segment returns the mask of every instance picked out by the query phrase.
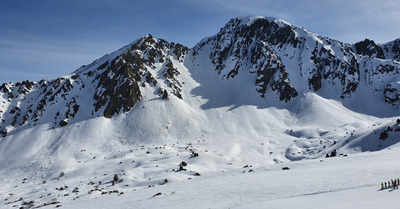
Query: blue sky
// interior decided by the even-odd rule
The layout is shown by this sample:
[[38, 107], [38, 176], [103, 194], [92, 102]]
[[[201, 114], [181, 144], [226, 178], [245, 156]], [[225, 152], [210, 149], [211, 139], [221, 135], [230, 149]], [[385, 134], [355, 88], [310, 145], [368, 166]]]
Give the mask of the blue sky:
[[400, 37], [400, 3], [396, 0], [379, 1], [375, 0], [334, 0], [330, 1], [320, 0], [203, 0], [148, 0], [144, 1], [134, 0], [40, 0], [28, 1], [0, 0], [0, 83], [30, 80], [52, 79], [72, 72], [81, 66], [90, 63], [96, 59], [121, 47], [149, 33], [158, 38], [164, 39], [170, 42], [178, 42], [187, 46], [192, 47], [203, 38], [217, 33], [222, 26], [232, 18], [240, 16], [259, 15], [277, 17], [307, 29], [318, 34], [349, 43], [354, 43], [367, 38], [372, 39], [379, 43], [390, 41]]

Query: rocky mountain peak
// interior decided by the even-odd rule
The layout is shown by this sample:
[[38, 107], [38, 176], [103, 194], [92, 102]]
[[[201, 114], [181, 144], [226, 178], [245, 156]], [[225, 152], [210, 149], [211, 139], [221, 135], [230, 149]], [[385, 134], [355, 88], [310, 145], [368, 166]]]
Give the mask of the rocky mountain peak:
[[289, 44], [295, 48], [301, 40], [299, 40], [293, 26], [278, 19], [262, 17], [246, 17], [231, 19], [220, 31], [217, 35], [205, 39], [194, 47], [194, 54], [206, 50], [218, 74], [221, 74], [223, 79], [232, 79], [242, 71], [256, 75], [256, 79], [255, 84], [261, 97], [265, 97], [267, 89], [270, 89], [277, 94], [279, 100], [287, 102], [292, 98], [298, 95], [297, 91], [291, 85], [290, 80], [281, 59], [276, 53], [275, 48], [281, 48]]
[[[385, 58], [394, 59], [399, 56], [397, 52], [399, 47], [398, 42], [394, 41], [383, 45], [367, 39], [352, 45], [320, 36], [276, 18], [262, 17], [242, 17], [232, 19], [215, 35], [204, 39], [193, 48], [193, 58], [202, 54], [210, 59], [216, 72], [224, 79], [233, 79], [244, 72], [254, 75], [256, 89], [261, 97], [270, 97], [275, 94], [280, 101], [289, 102], [298, 95], [308, 91], [323, 92], [324, 96], [335, 99], [350, 99], [364, 81], [361, 79], [367, 79], [368, 88], [373, 88], [378, 84], [373, 81], [377, 74], [371, 72], [397, 72], [397, 63], [382, 62]], [[385, 87], [379, 87], [381, 93], [391, 92], [389, 97], [389, 93], [385, 96], [387, 101], [397, 101], [393, 88], [394, 84], [386, 83], [390, 80], [385, 79], [384, 83], [388, 88], [384, 91]]]
[[248, 16], [250, 17], [235, 18], [230, 20], [220, 31], [217, 35], [217, 40], [221, 41], [225, 41], [228, 39], [245, 39], [244, 44], [250, 45], [253, 40], [252, 39], [262, 40], [267, 42], [275, 46], [276, 45], [282, 47], [283, 45], [288, 43], [296, 47], [299, 42], [294, 26], [280, 19], [275, 18], [263, 17], [258, 17]]
[[354, 43], [354, 47], [357, 53], [364, 56], [374, 57], [382, 59], [385, 59], [384, 53], [381, 47], [376, 44], [373, 40], [365, 39], [364, 41], [358, 42], [355, 45]]
[[[180, 84], [177, 78], [179, 74], [174, 67], [171, 58], [182, 62], [189, 49], [182, 45], [168, 42], [162, 39], [155, 39], [152, 35], [148, 34], [131, 45], [130, 48], [109, 62], [106, 62], [96, 70], [103, 71], [95, 77], [95, 81], [97, 81], [97, 91], [94, 97], [95, 113], [104, 107], [104, 116], [108, 118], [121, 111], [128, 112], [142, 97], [140, 87], [144, 88], [147, 84], [152, 87], [157, 87], [159, 82], [156, 78], [158, 69], [157, 65], [162, 65], [163, 77], [169, 85], [168, 87], [172, 89], [171, 92], [178, 97], [182, 98]], [[158, 93], [165, 98], [168, 91], [158, 86]]]

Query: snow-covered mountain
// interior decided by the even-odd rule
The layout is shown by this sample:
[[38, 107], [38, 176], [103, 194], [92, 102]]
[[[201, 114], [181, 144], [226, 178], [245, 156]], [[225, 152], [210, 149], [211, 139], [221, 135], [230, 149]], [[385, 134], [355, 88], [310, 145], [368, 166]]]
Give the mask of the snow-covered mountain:
[[[204, 39], [193, 49], [194, 59], [200, 54], [204, 53], [209, 56], [214, 68], [223, 79], [234, 79], [238, 74], [247, 73], [254, 74], [255, 86], [261, 97], [276, 97], [283, 102], [288, 102], [301, 95], [308, 92], [314, 92], [324, 97], [342, 101], [350, 108], [360, 111], [357, 107], [353, 108], [349, 103], [355, 104], [366, 103], [374, 101], [384, 102], [393, 108], [385, 115], [392, 115], [393, 110], [399, 107], [399, 95], [397, 86], [399, 70], [399, 39], [379, 46], [372, 41], [366, 40], [353, 45], [347, 44], [318, 35], [279, 19], [259, 17], [234, 18], [224, 26], [217, 35]], [[362, 109], [371, 115], [382, 115], [384, 111]], [[381, 106], [385, 106], [382, 102]]]
[[[68, 183], [79, 188], [74, 197], [92, 198], [116, 188], [123, 192], [184, 180], [218, 172], [285, 163], [298, 160], [342, 156], [368, 151], [376, 151], [397, 145], [400, 128], [400, 121], [395, 117], [400, 115], [400, 39], [384, 44], [377, 44], [368, 39], [354, 44], [349, 44], [323, 37], [279, 19], [262, 17], [244, 17], [231, 19], [216, 35], [205, 38], [192, 48], [153, 37], [148, 35], [69, 74], [50, 81], [44, 80], [37, 82], [3, 83], [0, 88], [0, 175], [4, 184], [2, 191], [17, 191], [18, 195], [1, 194], [5, 205], [28, 203], [13, 197], [24, 195], [34, 200], [36, 206], [46, 204], [57, 198], [55, 202], [66, 201], [73, 198], [60, 195], [63, 190], [74, 192], [72, 188], [63, 188]], [[60, 187], [55, 194], [44, 196], [45, 191], [30, 191], [38, 182], [45, 188]], [[124, 183], [111, 178], [114, 174], [123, 178]]]

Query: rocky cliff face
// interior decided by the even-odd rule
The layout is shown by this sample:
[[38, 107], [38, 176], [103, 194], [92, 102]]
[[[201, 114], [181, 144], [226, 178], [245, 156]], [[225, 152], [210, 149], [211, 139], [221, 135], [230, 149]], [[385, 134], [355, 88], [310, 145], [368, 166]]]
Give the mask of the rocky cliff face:
[[399, 83], [400, 65], [399, 60], [400, 62], [400, 39], [395, 40], [384, 44], [377, 44], [371, 40], [366, 39], [353, 45], [354, 51], [359, 56], [358, 61], [365, 74], [365, 80], [366, 86], [373, 90], [374, 92], [378, 92], [383, 94], [385, 102], [395, 108], [399, 108], [400, 101]]
[[322, 37], [278, 19], [260, 17], [234, 18], [216, 35], [204, 40], [194, 48], [194, 53], [201, 51], [207, 51], [211, 61], [215, 66], [215, 70], [226, 79], [233, 78], [240, 72], [252, 73], [256, 75], [255, 85], [263, 98], [268, 89], [276, 93], [281, 101], [288, 102], [299, 94], [298, 88], [304, 88], [299, 86], [295, 86], [293, 80], [306, 80], [309, 90], [317, 92], [322, 88], [324, 83], [331, 85], [341, 85], [341, 98], [349, 97], [358, 87], [360, 80], [359, 64], [357, 56], [350, 45]]
[[222, 79], [233, 79], [240, 73], [247, 73], [254, 74], [255, 78], [255, 86], [261, 97], [265, 97], [267, 89], [270, 89], [277, 94], [281, 101], [287, 102], [292, 98], [298, 95], [296, 89], [292, 86], [286, 70], [286, 66], [282, 63], [281, 57], [277, 54], [276, 49], [288, 46], [295, 47], [301, 42], [293, 30], [293, 26], [287, 25], [268, 19], [260, 18], [255, 20], [249, 24], [250, 19], [235, 18], [230, 21], [222, 28], [218, 34], [204, 40], [194, 47], [193, 54], [203, 53], [207, 53], [211, 63], [215, 66], [215, 70], [222, 76]]
[[397, 39], [393, 41], [383, 44], [377, 44], [372, 40], [366, 39], [363, 41], [357, 42], [354, 46], [355, 52], [360, 55], [365, 56], [382, 59], [387, 59], [391, 60], [400, 61], [400, 39]]
[[[378, 92], [385, 97], [386, 103], [398, 109], [398, 92], [395, 87], [398, 79], [393, 83], [393, 77], [399, 75], [398, 66], [400, 40], [396, 40], [385, 44], [377, 44], [367, 39], [352, 45], [317, 35], [279, 19], [260, 17], [233, 18], [220, 31], [217, 35], [205, 39], [192, 49], [194, 56], [202, 53], [208, 56], [216, 71], [224, 79], [234, 79], [239, 73], [247, 73], [254, 74], [254, 84], [261, 97], [272, 96], [265, 93], [269, 90], [283, 102], [288, 102], [299, 95], [311, 91], [323, 94], [334, 99], [351, 99], [352, 95], [356, 93], [359, 88], [366, 88], [373, 92]], [[336, 92], [337, 96], [332, 96], [336, 93], [326, 94], [327, 91]]]
[[[171, 59], [183, 60], [188, 48], [178, 44], [171, 44], [163, 40], [154, 39], [151, 35], [148, 35], [134, 44], [120, 55], [114, 58], [110, 63], [106, 62], [96, 69], [102, 72], [97, 74], [93, 82], [97, 83], [94, 99], [95, 113], [104, 107], [104, 116], [110, 118], [115, 114], [121, 111], [126, 112], [133, 108], [142, 95], [139, 86], [145, 87], [148, 85], [153, 87], [157, 86], [158, 82], [151, 70], [157, 69], [157, 65], [162, 65], [162, 78], [167, 82], [172, 94], [182, 99], [181, 90], [182, 86], [178, 78], [179, 74], [174, 67]], [[164, 96], [162, 97], [167, 99], [168, 91], [159, 87], [157, 93]], [[89, 71], [94, 75], [94, 71]]]
[[[349, 101], [359, 92], [370, 95], [372, 99], [378, 99], [396, 109], [400, 107], [400, 39], [381, 45], [367, 39], [352, 45], [317, 35], [279, 19], [260, 17], [233, 18], [215, 35], [204, 39], [191, 49], [179, 44], [171, 43], [148, 35], [118, 50], [95, 61], [90, 65], [82, 67], [73, 73], [50, 81], [44, 80], [37, 82], [26, 81], [19, 83], [5, 83], [0, 86], [0, 133], [3, 138], [12, 131], [32, 127], [38, 124], [49, 123], [55, 128], [66, 126], [74, 121], [85, 120], [92, 117], [103, 117], [110, 118], [118, 114], [132, 110], [148, 91], [161, 100], [167, 100], [173, 97], [186, 101], [183, 91], [185, 81], [181, 77], [181, 73], [175, 63], [192, 62], [199, 57], [206, 57], [207, 61], [188, 67], [189, 71], [199, 69], [203, 66], [211, 66], [216, 75], [222, 80], [244, 79], [243, 74], [251, 77], [255, 90], [262, 99], [275, 98], [282, 103], [289, 103], [299, 96], [310, 91], [332, 99]], [[185, 59], [189, 53], [192, 60]]]

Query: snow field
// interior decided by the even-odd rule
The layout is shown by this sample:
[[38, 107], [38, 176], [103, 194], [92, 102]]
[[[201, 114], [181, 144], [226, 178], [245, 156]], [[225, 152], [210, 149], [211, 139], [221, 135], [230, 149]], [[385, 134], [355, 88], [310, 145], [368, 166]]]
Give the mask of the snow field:
[[[122, 195], [105, 195], [94, 198], [80, 198], [63, 204], [63, 208], [83, 207], [88, 208], [178, 208], [289, 208], [293, 207], [300, 208], [352, 208], [356, 207], [371, 208], [381, 207], [384, 203], [386, 208], [398, 208], [394, 203], [399, 191], [390, 189], [379, 191], [381, 182], [398, 177], [398, 168], [394, 167], [399, 156], [399, 147], [379, 152], [357, 154], [344, 158], [335, 158], [320, 160], [311, 160], [292, 162], [267, 166], [252, 167], [253, 172], [249, 172], [249, 168], [236, 169], [226, 172], [214, 172], [189, 180], [182, 181], [142, 190], [130, 191]], [[280, 168], [288, 166], [291, 170], [284, 170]]]

